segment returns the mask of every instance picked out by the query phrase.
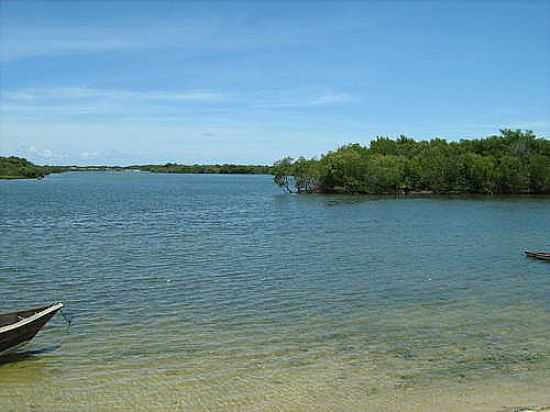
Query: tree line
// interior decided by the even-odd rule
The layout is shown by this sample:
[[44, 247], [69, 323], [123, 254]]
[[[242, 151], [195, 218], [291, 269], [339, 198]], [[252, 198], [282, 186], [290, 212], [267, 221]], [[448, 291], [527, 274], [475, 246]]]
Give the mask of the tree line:
[[181, 173], [204, 174], [270, 174], [271, 166], [259, 165], [220, 164], [208, 165], [193, 164], [195, 165], [186, 165], [174, 163], [167, 163], [163, 165], [152, 165], [130, 166], [127, 168], [158, 173]]
[[484, 138], [448, 142], [441, 138], [417, 141], [403, 135], [396, 139], [378, 137], [365, 146], [358, 144], [345, 145], [316, 159], [286, 157], [274, 163], [272, 170], [274, 182], [288, 192], [307, 193], [358, 193], [371, 194], [425, 192], [450, 194], [456, 193], [507, 194], [550, 194], [550, 140], [537, 137], [532, 131], [501, 129], [500, 134]]

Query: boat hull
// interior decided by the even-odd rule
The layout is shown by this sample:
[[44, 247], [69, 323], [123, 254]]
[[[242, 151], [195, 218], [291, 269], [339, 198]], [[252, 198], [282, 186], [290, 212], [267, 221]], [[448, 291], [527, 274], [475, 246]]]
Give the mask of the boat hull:
[[12, 352], [30, 342], [35, 336], [44, 326], [63, 306], [62, 303], [50, 306], [31, 310], [0, 315], [0, 355]]
[[525, 251], [526, 256], [528, 257], [546, 261], [550, 261], [550, 253], [546, 252], [541, 252]]

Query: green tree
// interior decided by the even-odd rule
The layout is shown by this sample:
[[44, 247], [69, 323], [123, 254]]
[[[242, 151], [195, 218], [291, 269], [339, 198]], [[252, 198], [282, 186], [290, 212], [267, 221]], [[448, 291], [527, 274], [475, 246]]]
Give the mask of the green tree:
[[272, 168], [272, 172], [274, 179], [275, 184], [282, 188], [289, 193], [293, 192], [291, 185], [291, 180], [294, 173], [293, 161], [293, 157], [287, 157], [275, 162]]
[[367, 173], [367, 160], [365, 154], [367, 150], [359, 145], [348, 145], [340, 148], [335, 152], [330, 152], [321, 158], [321, 167], [320, 187], [327, 191], [362, 192], [366, 192], [365, 181], [365, 177]]
[[527, 168], [520, 158], [509, 155], [504, 155], [499, 161], [496, 171], [497, 192], [502, 193], [524, 193], [528, 192], [529, 186], [528, 170]]
[[528, 169], [529, 183], [530, 191], [537, 193], [550, 193], [550, 156], [546, 156], [537, 154], [532, 156], [529, 160]]
[[468, 152], [461, 156], [462, 168], [460, 175], [460, 184], [462, 191], [473, 193], [486, 193], [491, 194], [495, 192], [497, 186], [496, 177], [496, 167], [494, 159], [492, 156], [484, 156], [474, 153]]
[[318, 190], [320, 182], [320, 165], [318, 161], [314, 159], [307, 160], [303, 157], [300, 157], [294, 162], [293, 166], [294, 182], [295, 188], [298, 193], [305, 192], [311, 193]]
[[365, 179], [367, 190], [372, 193], [381, 193], [398, 192], [404, 186], [403, 181], [406, 161], [403, 157], [391, 155], [374, 154], [368, 158], [367, 167], [367, 172]]

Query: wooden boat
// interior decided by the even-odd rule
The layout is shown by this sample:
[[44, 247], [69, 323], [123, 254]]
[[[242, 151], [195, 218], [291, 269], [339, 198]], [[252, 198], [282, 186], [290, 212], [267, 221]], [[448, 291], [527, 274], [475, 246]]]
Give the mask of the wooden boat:
[[27, 344], [40, 330], [64, 305], [60, 303], [50, 305], [22, 311], [4, 314], [0, 314], [0, 355], [11, 352]]
[[533, 251], [525, 251], [526, 256], [529, 257], [537, 259], [542, 260], [550, 261], [550, 252], [546, 252], [538, 251], [539, 252]]

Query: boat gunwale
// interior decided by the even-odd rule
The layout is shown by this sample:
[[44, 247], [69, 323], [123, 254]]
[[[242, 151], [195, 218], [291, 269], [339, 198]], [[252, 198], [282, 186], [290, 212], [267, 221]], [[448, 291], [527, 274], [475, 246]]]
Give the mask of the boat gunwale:
[[524, 253], [529, 257], [535, 257], [539, 256], [546, 257], [550, 257], [550, 252], [537, 251], [533, 251], [525, 250]]
[[53, 312], [56, 312], [64, 307], [63, 303], [59, 302], [60, 303], [53, 304], [45, 309], [32, 315], [17, 322], [1, 327], [0, 328], [0, 334], [14, 330], [24, 326], [37, 320]]

